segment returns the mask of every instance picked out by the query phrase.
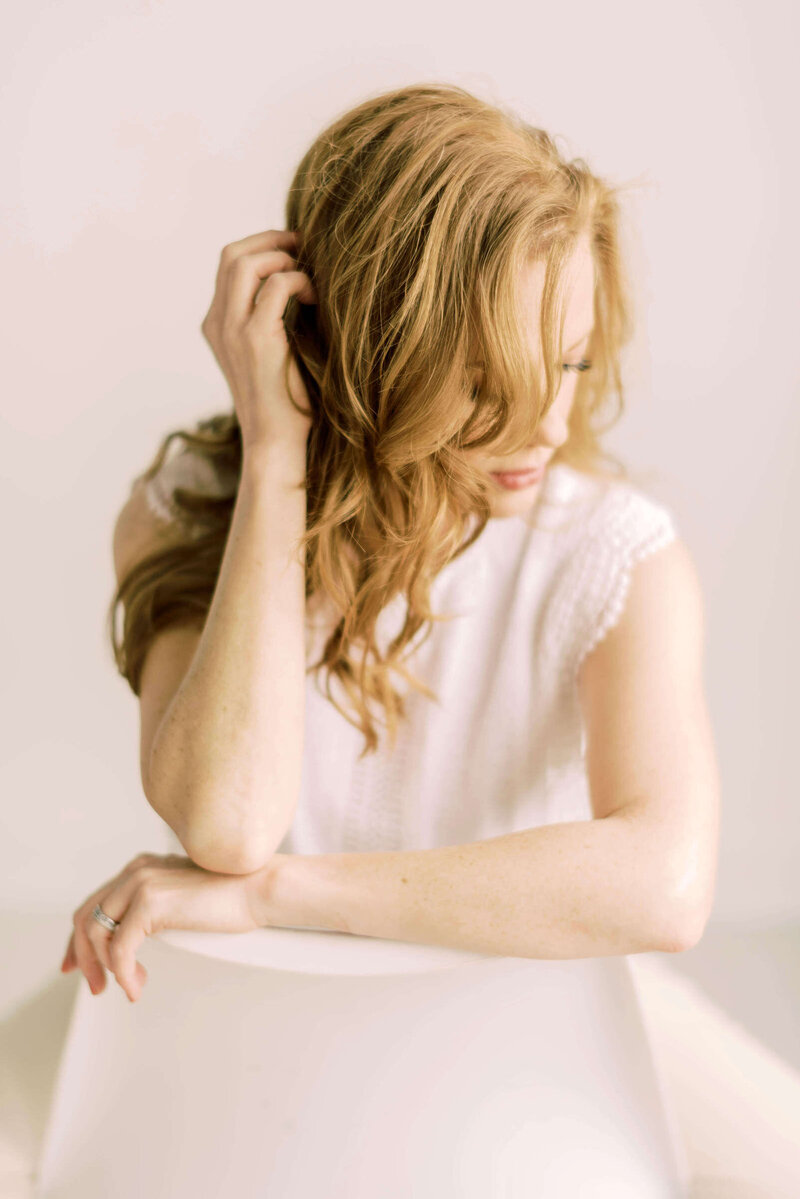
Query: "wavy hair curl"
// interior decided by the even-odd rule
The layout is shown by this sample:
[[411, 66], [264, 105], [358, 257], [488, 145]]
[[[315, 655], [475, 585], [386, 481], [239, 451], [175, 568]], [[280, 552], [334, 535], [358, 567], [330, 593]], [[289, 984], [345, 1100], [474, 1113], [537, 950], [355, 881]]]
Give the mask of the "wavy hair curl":
[[[435, 702], [438, 696], [403, 665], [411, 642], [427, 639], [435, 622], [453, 617], [430, 610], [430, 586], [437, 573], [478, 538], [490, 517], [489, 483], [463, 451], [486, 446], [503, 455], [529, 446], [560, 385], [565, 310], [564, 269], [578, 239], [588, 232], [596, 270], [594, 327], [588, 352], [593, 368], [577, 380], [567, 439], [551, 459], [596, 476], [629, 477], [622, 463], [601, 448], [599, 438], [623, 413], [620, 351], [631, 335], [629, 288], [619, 250], [620, 191], [590, 171], [583, 159], [566, 160], [549, 133], [453, 84], [424, 84], [398, 88], [365, 100], [323, 129], [300, 161], [288, 191], [285, 227], [299, 232], [297, 266], [313, 279], [319, 303], [310, 307], [290, 298], [283, 321], [313, 412], [306, 457], [306, 599], [325, 599], [334, 618], [320, 657], [306, 671], [325, 672], [325, 695], [366, 739], [361, 757], [378, 749], [374, 705], [394, 747], [406, 704], [390, 678], [393, 671]], [[168, 541], [135, 565], [120, 582], [108, 611], [116, 665], [138, 697], [143, 659], [156, 633], [175, 624], [203, 625], [218, 577], [235, 496], [214, 497], [183, 489], [174, 496], [182, 516]], [[167, 434], [142, 479], [159, 471], [173, 439], [236, 477], [241, 471], [241, 433], [235, 412], [224, 412]], [[539, 362], [531, 361], [518, 291], [519, 271], [533, 260], [544, 263]], [[379, 615], [396, 595], [405, 597], [405, 622], [384, 653], [375, 632]], [[485, 365], [479, 392], [471, 384], [468, 363], [479, 355]], [[335, 675], [353, 710], [339, 703], [330, 687]], [[617, 409], [601, 429], [598, 423], [613, 400]], [[123, 609], [122, 633], [116, 631], [118, 607]]]

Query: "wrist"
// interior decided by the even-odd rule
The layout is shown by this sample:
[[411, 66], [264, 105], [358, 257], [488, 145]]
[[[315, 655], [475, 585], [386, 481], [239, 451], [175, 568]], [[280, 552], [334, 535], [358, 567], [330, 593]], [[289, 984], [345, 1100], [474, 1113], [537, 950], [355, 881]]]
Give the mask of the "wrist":
[[278, 901], [278, 877], [281, 859], [289, 855], [274, 854], [263, 867], [246, 875], [242, 879], [248, 906], [255, 924], [260, 928], [269, 927], [274, 924], [274, 916], [277, 911]]
[[276, 927], [311, 928], [326, 931], [350, 932], [345, 914], [340, 910], [344, 905], [336, 862], [337, 855], [308, 855], [275, 853], [263, 868], [245, 877], [248, 901], [254, 920], [259, 927]]
[[273, 484], [298, 486], [305, 482], [306, 466], [306, 447], [294, 444], [268, 443], [261, 445], [250, 445], [244, 443], [242, 453], [242, 481], [268, 485]]

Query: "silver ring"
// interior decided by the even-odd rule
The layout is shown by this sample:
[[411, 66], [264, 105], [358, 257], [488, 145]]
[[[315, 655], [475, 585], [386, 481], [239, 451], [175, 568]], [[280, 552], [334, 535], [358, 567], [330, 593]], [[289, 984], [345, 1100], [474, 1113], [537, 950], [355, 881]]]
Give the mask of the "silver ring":
[[120, 922], [114, 920], [102, 911], [100, 904], [96, 904], [92, 914], [95, 920], [113, 932], [118, 926]]

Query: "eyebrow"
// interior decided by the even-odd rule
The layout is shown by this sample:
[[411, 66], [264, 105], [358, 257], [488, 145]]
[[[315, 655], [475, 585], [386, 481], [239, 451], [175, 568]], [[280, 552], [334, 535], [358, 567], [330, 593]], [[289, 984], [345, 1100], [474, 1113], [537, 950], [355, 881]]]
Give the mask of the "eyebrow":
[[580, 345], [590, 336], [593, 331], [593, 326], [575, 343], [565, 352], [570, 353]]

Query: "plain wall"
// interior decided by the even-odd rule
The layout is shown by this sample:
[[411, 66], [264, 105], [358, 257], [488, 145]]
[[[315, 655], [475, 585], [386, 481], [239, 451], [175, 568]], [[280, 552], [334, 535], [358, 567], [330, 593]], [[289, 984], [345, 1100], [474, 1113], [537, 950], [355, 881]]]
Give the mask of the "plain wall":
[[722, 777], [723, 819], [715, 918], [762, 920], [800, 917], [795, 710], [798, 667], [798, 452], [796, 95], [791, 94], [797, 19], [790, 3], [678, 3], [452, 4], [270, 6], [248, 0], [212, 5], [177, 3], [34, 2], [4, 10], [2, 46], [3, 505], [4, 527], [0, 908], [73, 908], [142, 849], [164, 851], [163, 825], [145, 801], [138, 774], [138, 702], [115, 668], [103, 622], [114, 585], [110, 538], [116, 513], [165, 432], [232, 406], [225, 382], [200, 332], [223, 244], [283, 223], [285, 188], [302, 153], [323, 125], [370, 94], [414, 82], [450, 81], [516, 110], [613, 182], [642, 181], [626, 202], [625, 238], [637, 289], [637, 334], [627, 359], [627, 412], [607, 441], [670, 507], [700, 571], [706, 602], [707, 688]]

